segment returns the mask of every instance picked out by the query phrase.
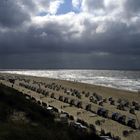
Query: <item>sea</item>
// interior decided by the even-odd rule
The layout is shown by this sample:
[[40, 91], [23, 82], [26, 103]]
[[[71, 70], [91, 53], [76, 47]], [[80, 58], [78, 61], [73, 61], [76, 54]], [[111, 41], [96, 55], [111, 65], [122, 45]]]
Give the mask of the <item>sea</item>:
[[128, 90], [137, 92], [140, 91], [140, 71], [131, 71], [113, 70], [82, 70], [78, 69], [78, 70], [59, 69], [57, 70], [1, 70], [0, 72], [3, 73], [10, 73], [26, 75], [42, 77], [54, 78], [57, 79], [68, 80], [78, 82], [86, 83], [90, 84], [99, 85], [107, 87], [112, 87], [114, 88]]

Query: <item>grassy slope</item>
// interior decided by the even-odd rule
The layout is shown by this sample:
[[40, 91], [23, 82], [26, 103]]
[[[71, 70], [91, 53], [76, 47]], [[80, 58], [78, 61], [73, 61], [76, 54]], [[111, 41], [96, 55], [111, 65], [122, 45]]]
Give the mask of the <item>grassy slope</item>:
[[[88, 140], [93, 139], [95, 140], [99, 138], [93, 134], [89, 135], [83, 134], [82, 135], [78, 132], [73, 129], [59, 123], [54, 122], [54, 116], [52, 115], [35, 103], [29, 101], [25, 99], [24, 95], [20, 94], [16, 90], [0, 85], [0, 140], [20, 140], [24, 139], [25, 140], [80, 140], [84, 139]], [[17, 112], [21, 111], [25, 113], [26, 115], [26, 119], [30, 121], [28, 122], [27, 122], [23, 120], [14, 120], [10, 119], [10, 117], [13, 113], [14, 110], [18, 111]]]

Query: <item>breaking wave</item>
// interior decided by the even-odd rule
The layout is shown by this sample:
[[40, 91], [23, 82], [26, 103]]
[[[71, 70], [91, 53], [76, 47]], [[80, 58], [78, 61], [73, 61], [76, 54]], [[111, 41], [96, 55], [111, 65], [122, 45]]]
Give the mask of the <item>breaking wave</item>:
[[85, 83], [87, 83], [96, 85], [100, 85], [108, 87], [113, 87], [113, 88], [129, 90], [134, 91], [139, 91], [140, 89], [140, 71], [125, 71], [107, 70], [13, 70], [15, 71], [7, 70], [6, 71], [2, 71], [0, 72], [8, 73], [12, 73], [26, 75], [36, 76], [43, 77], [47, 77], [51, 78], [67, 80], [80, 82]]

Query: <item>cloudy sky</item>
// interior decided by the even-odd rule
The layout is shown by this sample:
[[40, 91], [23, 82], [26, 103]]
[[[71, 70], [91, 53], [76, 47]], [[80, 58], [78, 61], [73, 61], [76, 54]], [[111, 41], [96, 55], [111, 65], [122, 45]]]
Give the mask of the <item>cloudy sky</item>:
[[140, 0], [0, 0], [0, 69], [16, 69], [27, 68], [32, 69], [59, 68], [85, 68], [108, 69], [140, 69]]

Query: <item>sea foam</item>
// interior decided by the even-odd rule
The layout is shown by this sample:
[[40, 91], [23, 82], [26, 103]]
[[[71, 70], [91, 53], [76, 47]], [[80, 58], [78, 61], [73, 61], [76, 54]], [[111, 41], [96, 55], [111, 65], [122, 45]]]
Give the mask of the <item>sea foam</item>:
[[108, 87], [112, 87], [114, 88], [128, 90], [135, 91], [139, 91], [140, 89], [140, 71], [124, 71], [106, 70], [13, 70], [5, 70], [7, 71], [2, 71], [0, 72], [8, 73], [12, 73], [26, 75], [37, 76], [42, 77], [46, 77], [60, 79], [74, 81], [85, 83], [93, 84], [96, 85], [100, 85]]

